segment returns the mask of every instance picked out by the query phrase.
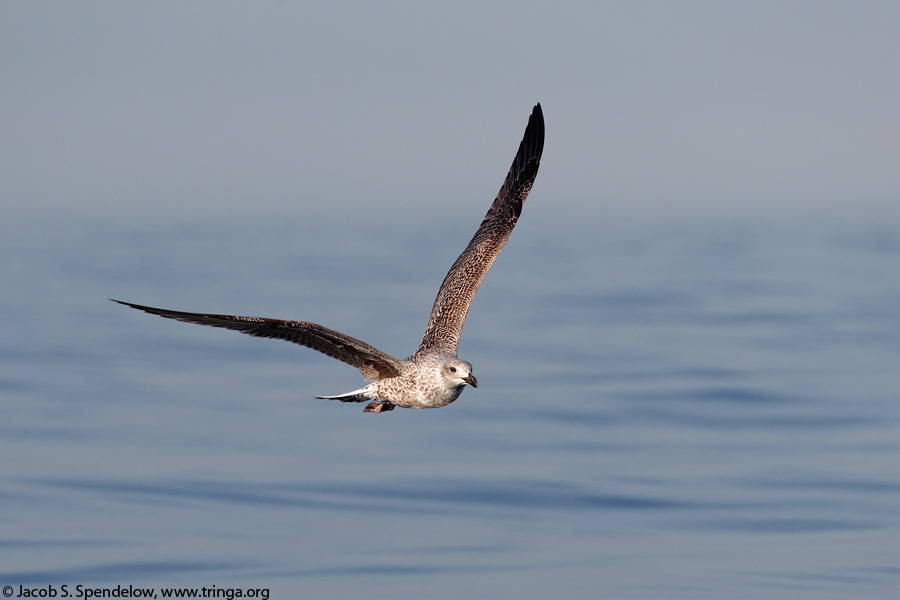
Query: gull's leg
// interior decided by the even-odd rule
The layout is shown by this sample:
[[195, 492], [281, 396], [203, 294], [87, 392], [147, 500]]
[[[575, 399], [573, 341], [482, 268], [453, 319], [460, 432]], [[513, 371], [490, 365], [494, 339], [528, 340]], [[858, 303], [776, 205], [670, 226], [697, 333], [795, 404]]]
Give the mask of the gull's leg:
[[365, 407], [364, 412], [377, 412], [375, 413], [385, 412], [393, 410], [395, 405], [389, 402], [374, 402], [370, 403]]

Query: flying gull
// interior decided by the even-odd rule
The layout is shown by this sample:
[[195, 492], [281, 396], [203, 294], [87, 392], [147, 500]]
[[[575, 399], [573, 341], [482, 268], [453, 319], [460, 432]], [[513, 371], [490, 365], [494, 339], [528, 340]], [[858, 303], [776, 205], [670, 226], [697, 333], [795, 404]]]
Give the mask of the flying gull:
[[397, 359], [357, 339], [314, 323], [265, 318], [184, 312], [150, 307], [114, 300], [119, 303], [152, 314], [189, 323], [230, 329], [254, 336], [280, 339], [303, 345], [358, 368], [365, 379], [373, 382], [364, 387], [341, 395], [316, 397], [344, 402], [369, 402], [364, 412], [386, 412], [397, 406], [408, 408], [435, 408], [444, 406], [456, 400], [465, 385], [478, 386], [471, 364], [456, 357], [458, 340], [470, 304], [482, 279], [506, 242], [515, 225], [537, 173], [544, 143], [544, 123], [541, 107], [538, 103], [534, 108], [511, 168], [499, 192], [474, 236], [450, 269], [440, 287], [429, 317], [421, 344], [412, 356], [404, 360]]

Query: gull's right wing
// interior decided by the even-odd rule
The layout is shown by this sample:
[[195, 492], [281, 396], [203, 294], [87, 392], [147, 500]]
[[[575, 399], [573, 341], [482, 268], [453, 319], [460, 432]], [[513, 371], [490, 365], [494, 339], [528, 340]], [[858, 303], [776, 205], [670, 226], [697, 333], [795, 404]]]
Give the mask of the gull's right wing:
[[536, 177], [544, 144], [544, 123], [541, 106], [537, 104], [534, 108], [512, 165], [498, 194], [473, 238], [449, 270], [438, 292], [417, 354], [436, 350], [456, 354], [458, 341], [469, 306], [484, 276], [506, 242], [521, 213], [522, 207]]

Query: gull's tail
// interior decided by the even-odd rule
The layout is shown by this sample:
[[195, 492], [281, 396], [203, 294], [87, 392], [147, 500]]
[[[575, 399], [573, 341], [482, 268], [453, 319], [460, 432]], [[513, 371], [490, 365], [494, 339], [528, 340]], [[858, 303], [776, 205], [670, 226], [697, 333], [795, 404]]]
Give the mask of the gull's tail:
[[374, 383], [368, 385], [363, 388], [339, 395], [329, 396], [325, 396], [317, 395], [316, 398], [321, 399], [338, 400], [342, 402], [359, 402], [370, 401], [374, 399], [371, 394], [374, 388]]

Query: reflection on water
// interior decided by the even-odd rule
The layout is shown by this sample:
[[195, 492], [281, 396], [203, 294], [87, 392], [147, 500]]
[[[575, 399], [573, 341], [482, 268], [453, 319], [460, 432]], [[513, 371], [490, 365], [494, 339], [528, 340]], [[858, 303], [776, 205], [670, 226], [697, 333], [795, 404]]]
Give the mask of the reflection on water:
[[477, 295], [460, 347], [482, 384], [441, 410], [363, 414], [360, 407], [311, 398], [358, 385], [356, 370], [294, 345], [166, 321], [111, 304], [108, 297], [174, 308], [312, 320], [347, 332], [400, 357], [415, 349], [442, 274], [468, 237], [466, 222], [428, 238], [385, 222], [376, 240], [330, 231], [324, 222], [164, 224], [22, 218], [4, 226], [0, 392], [2, 396], [2, 584], [128, 584], [268, 587], [279, 597], [480, 597], [893, 597], [900, 577], [896, 539], [900, 522], [900, 277], [900, 231], [862, 220], [767, 223], [629, 221], [582, 225], [557, 236], [568, 224], [521, 224]]

